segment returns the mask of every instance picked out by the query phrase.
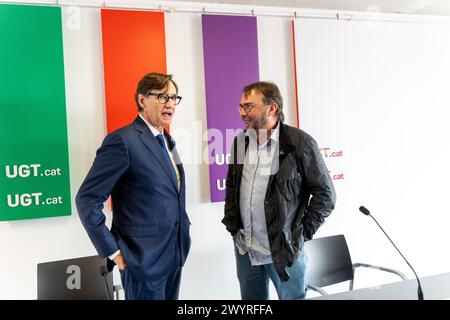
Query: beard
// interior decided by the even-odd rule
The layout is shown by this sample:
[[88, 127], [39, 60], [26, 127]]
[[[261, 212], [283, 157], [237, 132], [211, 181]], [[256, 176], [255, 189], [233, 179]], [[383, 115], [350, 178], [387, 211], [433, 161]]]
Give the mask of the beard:
[[266, 114], [262, 112], [261, 116], [256, 118], [256, 117], [252, 119], [251, 117], [247, 116], [242, 117], [242, 120], [246, 120], [248, 121], [248, 125], [247, 129], [259, 130], [264, 127], [267, 123], [268, 119]]

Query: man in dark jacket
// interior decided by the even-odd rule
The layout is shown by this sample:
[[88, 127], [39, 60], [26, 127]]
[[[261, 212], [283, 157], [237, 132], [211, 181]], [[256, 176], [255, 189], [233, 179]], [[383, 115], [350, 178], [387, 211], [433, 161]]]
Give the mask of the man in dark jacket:
[[266, 82], [256, 82], [245, 87], [239, 107], [239, 111], [246, 130], [235, 138], [232, 148], [226, 183], [225, 215], [222, 221], [233, 237], [235, 245], [236, 264], [242, 299], [265, 300], [269, 298], [268, 291], [269, 277], [277, 290], [279, 299], [301, 299], [305, 297], [307, 284], [305, 279], [306, 259], [303, 248], [304, 242], [311, 239], [326, 217], [330, 215], [335, 205], [335, 192], [332, 181], [315, 140], [304, 131], [284, 124], [283, 103], [279, 89], [275, 84]]

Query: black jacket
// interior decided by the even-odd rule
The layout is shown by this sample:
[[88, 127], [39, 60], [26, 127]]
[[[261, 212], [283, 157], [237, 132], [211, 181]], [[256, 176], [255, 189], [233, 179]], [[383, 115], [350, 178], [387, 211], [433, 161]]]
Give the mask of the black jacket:
[[[311, 136], [302, 130], [280, 123], [279, 148], [279, 168], [278, 172], [270, 176], [266, 192], [264, 208], [270, 249], [274, 265], [281, 280], [286, 282], [289, 278], [286, 267], [290, 267], [296, 259], [303, 247], [304, 242], [310, 240], [320, 226], [324, 223], [324, 219], [329, 216], [334, 208], [336, 196], [332, 181], [316, 142]], [[248, 144], [248, 138], [243, 132], [234, 139], [226, 183], [225, 215], [222, 221], [232, 236], [243, 227], [241, 219], [239, 204], [239, 193], [243, 167], [243, 161]]]

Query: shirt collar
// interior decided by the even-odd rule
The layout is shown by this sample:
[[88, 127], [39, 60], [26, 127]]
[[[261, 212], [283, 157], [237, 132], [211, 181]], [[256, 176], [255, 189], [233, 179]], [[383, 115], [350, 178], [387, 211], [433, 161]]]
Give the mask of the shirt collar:
[[156, 136], [160, 134], [163, 134], [164, 130], [162, 133], [160, 132], [145, 119], [142, 115], [143, 114], [139, 114], [139, 115], [147, 125], [155, 137]]
[[276, 128], [274, 130], [271, 135], [270, 139], [273, 140], [274, 143], [277, 143], [279, 140], [280, 125], [280, 121], [278, 121], [277, 124]]
[[[265, 146], [266, 144], [269, 145], [275, 144], [278, 143], [279, 139], [280, 127], [280, 121], [278, 121], [276, 126], [273, 130], [270, 137], [264, 144], [258, 146], [260, 147], [260, 148]], [[250, 132], [248, 129], [245, 134], [247, 136], [248, 136], [256, 141], [256, 136], [253, 135], [255, 134], [250, 134]], [[253, 129], [251, 132], [255, 133], [255, 131]], [[270, 144], [269, 142], [270, 140]]]

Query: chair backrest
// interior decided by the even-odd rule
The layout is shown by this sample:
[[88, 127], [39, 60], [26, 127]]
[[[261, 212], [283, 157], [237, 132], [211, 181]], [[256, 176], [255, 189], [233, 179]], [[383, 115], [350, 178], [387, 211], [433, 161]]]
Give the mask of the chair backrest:
[[345, 281], [352, 280], [354, 276], [351, 258], [347, 244], [344, 235], [337, 235], [333, 236], [318, 238], [306, 242], [305, 247], [308, 259], [307, 274], [307, 280], [309, 285], [315, 287], [323, 287]]
[[106, 259], [94, 256], [80, 258], [40, 263], [37, 266], [38, 300], [113, 300], [113, 282], [112, 273], [107, 273], [106, 263]]

